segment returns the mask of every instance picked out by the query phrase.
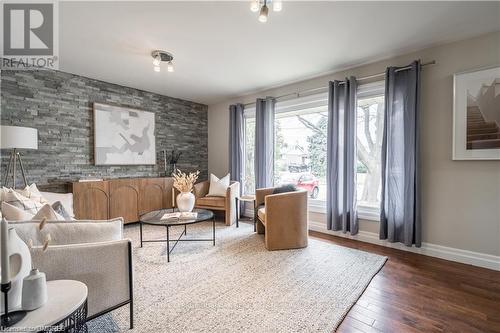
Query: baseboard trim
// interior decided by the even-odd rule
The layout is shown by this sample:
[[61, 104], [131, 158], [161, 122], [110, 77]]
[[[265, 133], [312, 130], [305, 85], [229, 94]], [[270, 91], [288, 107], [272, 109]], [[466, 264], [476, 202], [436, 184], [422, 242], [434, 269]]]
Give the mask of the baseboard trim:
[[320, 223], [309, 221], [309, 229], [315, 231], [323, 233], [356, 240], [364, 242], [402, 250], [447, 260], [495, 270], [500, 272], [500, 256], [498, 256], [482, 253], [465, 250], [428, 243], [422, 243], [421, 248], [409, 247], [399, 243], [391, 243], [384, 240], [380, 240], [378, 234], [364, 231], [360, 231], [357, 235], [353, 236], [349, 234], [345, 234], [341, 232], [328, 230]]

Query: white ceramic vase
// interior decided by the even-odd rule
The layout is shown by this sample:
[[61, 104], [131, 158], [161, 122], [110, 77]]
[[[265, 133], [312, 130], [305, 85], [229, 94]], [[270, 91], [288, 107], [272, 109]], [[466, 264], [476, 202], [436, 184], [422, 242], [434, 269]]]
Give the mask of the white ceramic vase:
[[195, 203], [195, 197], [193, 193], [189, 192], [182, 192], [177, 195], [177, 206], [179, 211], [182, 212], [190, 212], [193, 210]]
[[[10, 263], [11, 288], [9, 292], [9, 311], [19, 309], [21, 308], [22, 288], [24, 278], [29, 274], [31, 267], [31, 255], [28, 246], [21, 239], [14, 228], [10, 226], [8, 236], [9, 234], [8, 244]], [[4, 298], [1, 297], [0, 306], [0, 312], [5, 313]]]
[[22, 298], [22, 309], [30, 311], [39, 308], [47, 302], [47, 292], [46, 275], [37, 269], [32, 269], [27, 277], [25, 277], [23, 281]]

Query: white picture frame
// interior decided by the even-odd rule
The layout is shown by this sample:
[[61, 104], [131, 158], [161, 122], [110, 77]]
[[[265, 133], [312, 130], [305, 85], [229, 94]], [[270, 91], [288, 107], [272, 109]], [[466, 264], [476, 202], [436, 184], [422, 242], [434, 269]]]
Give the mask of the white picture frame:
[[93, 103], [94, 123], [94, 159], [95, 165], [156, 165], [155, 130], [155, 113], [124, 107], [98, 103]]
[[454, 78], [453, 129], [453, 146], [452, 156], [453, 160], [500, 160], [500, 148], [494, 138], [494, 124], [500, 129], [500, 88], [500, 65], [490, 67], [477, 69], [455, 74]]

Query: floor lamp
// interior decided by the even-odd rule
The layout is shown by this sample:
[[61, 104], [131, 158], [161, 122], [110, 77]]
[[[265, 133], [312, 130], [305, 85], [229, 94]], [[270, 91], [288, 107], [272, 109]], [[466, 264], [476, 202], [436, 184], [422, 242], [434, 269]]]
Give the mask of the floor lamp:
[[26, 187], [28, 184], [20, 153], [19, 155], [18, 149], [38, 149], [38, 134], [37, 129], [25, 127], [9, 126], [0, 126], [0, 149], [12, 149], [5, 177], [3, 183], [4, 186], [8, 187], [8, 183], [12, 178], [13, 182], [13, 188], [16, 188], [16, 169], [18, 162], [20, 167], [21, 173]]

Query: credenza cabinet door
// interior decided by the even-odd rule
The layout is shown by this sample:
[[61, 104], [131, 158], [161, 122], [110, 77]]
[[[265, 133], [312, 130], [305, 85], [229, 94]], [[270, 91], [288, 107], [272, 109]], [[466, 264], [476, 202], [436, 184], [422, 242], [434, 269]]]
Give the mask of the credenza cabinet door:
[[164, 208], [165, 199], [166, 195], [165, 184], [165, 178], [144, 178], [139, 180], [140, 197], [139, 204], [139, 215], [152, 211], [157, 210]]
[[173, 178], [141, 178], [119, 179], [91, 182], [77, 182], [73, 183], [74, 204], [76, 219], [104, 220], [113, 218], [122, 217], [125, 223], [137, 222], [142, 214], [155, 210], [172, 207], [172, 196]]
[[122, 217], [125, 223], [135, 222], [139, 220], [139, 179], [116, 179], [109, 181], [109, 214], [110, 218]]
[[98, 181], [96, 182], [79, 182], [73, 184], [74, 205], [75, 219], [96, 220], [105, 220], [109, 219], [109, 185], [107, 181]]

